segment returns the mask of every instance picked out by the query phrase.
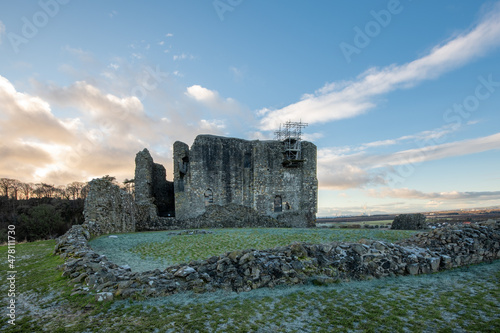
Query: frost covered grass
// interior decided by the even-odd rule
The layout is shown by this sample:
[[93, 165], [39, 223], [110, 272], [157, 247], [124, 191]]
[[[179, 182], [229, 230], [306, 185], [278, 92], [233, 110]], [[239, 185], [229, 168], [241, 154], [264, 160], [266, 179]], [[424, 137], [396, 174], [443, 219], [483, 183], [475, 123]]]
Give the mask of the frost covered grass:
[[386, 220], [368, 221], [364, 221], [342, 222], [328, 222], [322, 223], [321, 220], [317, 220], [316, 226], [321, 227], [349, 227], [356, 226], [360, 227], [369, 226], [389, 226], [392, 224], [393, 220]]
[[[10, 326], [5, 315], [0, 320], [0, 331], [5, 332], [231, 332], [500, 332], [500, 261], [433, 274], [344, 283], [327, 286], [317, 286], [309, 285], [257, 290], [241, 293], [219, 291], [205, 294], [184, 293], [167, 297], [143, 300], [119, 300], [108, 303], [97, 303], [92, 295], [70, 296], [71, 288], [55, 267], [62, 262], [59, 257], [51, 256], [55, 241], [47, 241], [17, 245], [19, 282], [17, 286], [18, 315], [15, 326]], [[3, 298], [7, 293], [7, 284], [1, 284], [0, 292]], [[6, 260], [0, 261], [0, 269], [6, 271]], [[0, 255], [5, 257], [6, 245], [0, 248]]]
[[150, 232], [118, 235], [118, 238], [111, 238], [104, 236], [91, 241], [90, 245], [99, 253], [104, 254], [112, 261], [120, 265], [127, 264], [131, 266], [132, 270], [143, 271], [164, 267], [169, 265], [203, 259], [235, 250], [256, 249], [263, 250], [279, 246], [288, 245], [296, 241], [316, 244], [336, 241], [357, 242], [363, 239], [370, 239], [394, 242], [410, 237], [416, 231], [363, 229], [305, 229], [293, 228], [289, 229], [279, 228], [246, 228], [244, 229], [213, 229], [211, 234], [175, 235], [168, 235], [168, 232]]

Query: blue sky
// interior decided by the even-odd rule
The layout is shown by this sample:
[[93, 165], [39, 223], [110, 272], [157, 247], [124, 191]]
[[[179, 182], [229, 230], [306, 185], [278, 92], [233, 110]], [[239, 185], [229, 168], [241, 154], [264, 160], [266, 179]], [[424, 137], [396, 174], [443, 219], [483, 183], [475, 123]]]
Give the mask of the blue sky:
[[270, 139], [281, 121], [307, 121], [306, 138], [318, 145], [319, 217], [343, 214], [415, 212], [500, 205], [500, 14], [499, 1], [314, 1], [263, 1], [233, 0], [199, 1], [96, 1], [42, 0], [38, 1], [0, 1], [0, 176], [35, 182], [43, 181], [59, 185], [109, 174], [121, 179], [133, 177], [135, 153], [147, 146], [155, 160], [167, 166], [168, 178], [172, 180], [171, 149], [176, 139], [191, 144], [197, 134], [214, 134], [253, 139]]

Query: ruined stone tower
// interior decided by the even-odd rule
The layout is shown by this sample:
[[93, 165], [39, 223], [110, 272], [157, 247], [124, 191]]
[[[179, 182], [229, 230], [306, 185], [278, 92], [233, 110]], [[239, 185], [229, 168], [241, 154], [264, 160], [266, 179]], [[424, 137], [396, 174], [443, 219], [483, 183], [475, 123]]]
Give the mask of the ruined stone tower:
[[285, 143], [280, 141], [252, 141], [208, 135], [198, 135], [190, 149], [186, 143], [174, 142], [174, 185], [176, 218], [181, 220], [195, 218], [203, 214], [210, 205], [224, 206], [232, 204], [253, 209], [256, 214], [272, 217], [289, 227], [301, 227], [314, 226], [317, 208], [316, 146], [309, 142], [301, 141], [301, 158], [292, 162], [286, 155]]
[[[135, 173], [135, 201], [139, 209], [144, 224], [157, 223], [158, 217], [173, 217], [175, 213], [173, 182], [166, 181], [166, 171], [163, 165], [154, 162], [148, 150], [145, 149], [136, 155], [135, 162], [136, 166]], [[146, 225], [144, 228], [148, 229]]]

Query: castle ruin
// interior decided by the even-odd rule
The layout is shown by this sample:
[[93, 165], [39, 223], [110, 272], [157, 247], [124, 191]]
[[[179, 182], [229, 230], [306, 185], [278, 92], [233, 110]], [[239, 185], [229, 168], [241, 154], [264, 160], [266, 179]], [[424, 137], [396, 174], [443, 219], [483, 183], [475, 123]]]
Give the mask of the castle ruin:
[[[136, 155], [135, 187], [136, 201], [148, 221], [144, 222], [144, 229], [151, 229], [146, 226], [157, 225], [159, 220], [171, 225], [187, 223], [187, 226], [202, 227], [186, 222], [203, 219], [218, 219], [220, 226], [232, 226], [220, 221], [228, 218], [243, 219], [242, 226], [247, 222], [252, 226], [310, 227], [315, 225], [317, 206], [317, 148], [313, 143], [301, 140], [301, 130], [306, 124], [287, 122], [276, 134], [276, 140], [261, 141], [257, 140], [250, 141], [241, 139], [209, 135], [198, 135], [191, 147], [182, 142], [175, 142], [173, 148], [173, 183], [166, 180], [164, 167], [155, 163], [146, 149]], [[261, 220], [254, 220], [257, 215]], [[211, 227], [207, 223], [202, 226]]]
[[[110, 232], [129, 232], [135, 224], [135, 231], [198, 228], [239, 227], [314, 227], [316, 218], [318, 181], [316, 175], [317, 148], [313, 143], [301, 140], [300, 131], [304, 124], [288, 122], [277, 134], [277, 140], [247, 140], [210, 135], [198, 135], [191, 147], [179, 140], [173, 144], [173, 181], [167, 181], [165, 168], [154, 161], [147, 149], [138, 152], [135, 159], [135, 199], [129, 198], [124, 194], [119, 197], [110, 190], [111, 185], [96, 179], [90, 183], [92, 193], [85, 207], [86, 222], [92, 226], [96, 234], [102, 234], [101, 229]], [[130, 205], [129, 200], [134, 202], [131, 212], [125, 215], [127, 221], [113, 221], [114, 212]], [[109, 230], [109, 225], [120, 226], [127, 225], [126, 231], [120, 227]], [[102, 202], [113, 203], [103, 210]]]

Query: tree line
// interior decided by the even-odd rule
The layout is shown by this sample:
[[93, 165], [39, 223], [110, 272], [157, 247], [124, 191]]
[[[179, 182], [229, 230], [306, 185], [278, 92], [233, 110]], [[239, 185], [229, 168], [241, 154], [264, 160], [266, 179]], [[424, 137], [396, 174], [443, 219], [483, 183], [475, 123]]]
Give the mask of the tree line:
[[[15, 179], [5, 178], [0, 178], [0, 244], [7, 242], [7, 231], [10, 224], [15, 226], [16, 242], [50, 239], [63, 235], [72, 225], [84, 223], [83, 215], [84, 203], [89, 191], [89, 182], [73, 182], [66, 185], [58, 186], [45, 183], [26, 183]], [[125, 179], [124, 184], [119, 184], [114, 177], [108, 175], [101, 177], [119, 186], [134, 196], [135, 188], [135, 179]]]
[[57, 186], [44, 183], [25, 183], [15, 179], [5, 178], [0, 178], [0, 196], [2, 196], [16, 200], [21, 199], [28, 200], [31, 198], [57, 198], [69, 200], [85, 199], [85, 198], [88, 193], [88, 182], [73, 182], [67, 185]]
[[88, 182], [75, 182], [62, 186], [56, 186], [45, 183], [28, 183], [8, 178], [0, 178], [0, 243], [5, 243], [7, 239], [7, 231], [10, 224], [15, 226], [16, 238], [17, 242], [56, 238], [65, 233], [73, 224], [83, 224], [83, 214], [84, 202], [89, 190]]

